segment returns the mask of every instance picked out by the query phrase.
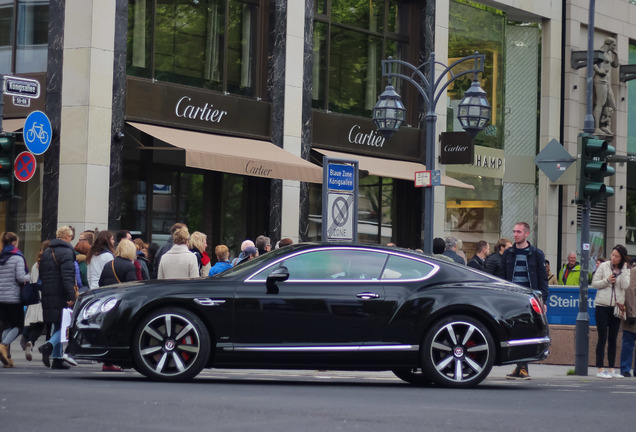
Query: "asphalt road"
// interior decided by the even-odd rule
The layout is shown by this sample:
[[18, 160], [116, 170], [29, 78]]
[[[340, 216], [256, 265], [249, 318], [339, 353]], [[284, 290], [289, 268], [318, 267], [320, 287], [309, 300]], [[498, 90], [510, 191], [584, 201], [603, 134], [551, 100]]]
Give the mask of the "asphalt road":
[[456, 431], [600, 431], [610, 427], [630, 431], [633, 427], [633, 408], [636, 395], [636, 378], [603, 381], [593, 377], [537, 377], [530, 381], [508, 381], [499, 373], [495, 373], [475, 389], [463, 390], [412, 387], [387, 373], [336, 372], [322, 371], [206, 370], [192, 382], [167, 384], [151, 382], [135, 372], [111, 373], [101, 372], [101, 366], [83, 364], [69, 371], [49, 370], [36, 359], [30, 363], [22, 361], [16, 369], [0, 369], [0, 431], [80, 431], [184, 431], [188, 430], [219, 431], [433, 431], [451, 430]]

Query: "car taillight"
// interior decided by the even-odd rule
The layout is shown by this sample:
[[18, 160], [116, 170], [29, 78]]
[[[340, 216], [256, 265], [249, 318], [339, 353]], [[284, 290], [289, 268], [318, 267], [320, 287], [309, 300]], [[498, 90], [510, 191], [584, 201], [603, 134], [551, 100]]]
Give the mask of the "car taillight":
[[541, 303], [535, 297], [531, 297], [530, 300], [531, 305], [533, 310], [537, 313], [539, 314], [543, 314], [544, 313], [544, 309]]

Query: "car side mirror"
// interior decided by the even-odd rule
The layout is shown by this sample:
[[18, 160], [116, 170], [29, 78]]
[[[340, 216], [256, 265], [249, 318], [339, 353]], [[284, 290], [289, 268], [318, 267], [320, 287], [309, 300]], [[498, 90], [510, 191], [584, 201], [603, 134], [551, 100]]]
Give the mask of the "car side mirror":
[[271, 272], [268, 276], [266, 280], [267, 294], [279, 294], [279, 289], [276, 283], [286, 281], [289, 277], [289, 271], [285, 266], [281, 266]]

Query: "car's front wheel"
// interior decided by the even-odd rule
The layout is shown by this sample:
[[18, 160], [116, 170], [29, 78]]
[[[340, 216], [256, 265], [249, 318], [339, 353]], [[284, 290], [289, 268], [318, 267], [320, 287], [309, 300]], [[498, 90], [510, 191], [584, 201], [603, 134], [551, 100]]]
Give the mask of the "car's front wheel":
[[133, 358], [135, 362], [135, 369], [149, 378], [164, 381], [181, 381], [188, 380], [196, 376], [207, 364], [210, 353], [210, 340], [209, 333], [203, 322], [193, 313], [185, 309], [179, 308], [164, 308], [152, 312], [144, 317], [135, 329], [131, 346]]
[[486, 378], [491, 371], [495, 355], [495, 349], [493, 339], [489, 331], [481, 322], [468, 316], [454, 315], [445, 318], [433, 324], [424, 337], [422, 356], [424, 374], [437, 384], [447, 387], [462, 388], [474, 387]]

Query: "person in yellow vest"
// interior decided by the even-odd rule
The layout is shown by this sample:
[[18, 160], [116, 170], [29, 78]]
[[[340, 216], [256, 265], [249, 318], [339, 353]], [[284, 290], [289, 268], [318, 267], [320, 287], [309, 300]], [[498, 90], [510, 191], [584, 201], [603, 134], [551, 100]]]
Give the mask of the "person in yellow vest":
[[567, 263], [565, 263], [559, 272], [558, 279], [559, 285], [579, 286], [580, 282], [580, 265], [577, 261], [576, 252], [573, 251], [568, 253], [567, 259]]

